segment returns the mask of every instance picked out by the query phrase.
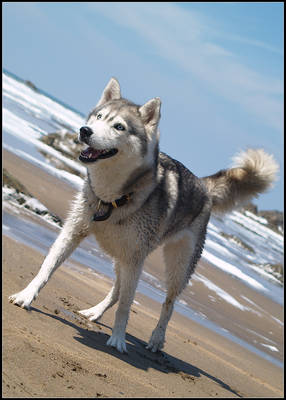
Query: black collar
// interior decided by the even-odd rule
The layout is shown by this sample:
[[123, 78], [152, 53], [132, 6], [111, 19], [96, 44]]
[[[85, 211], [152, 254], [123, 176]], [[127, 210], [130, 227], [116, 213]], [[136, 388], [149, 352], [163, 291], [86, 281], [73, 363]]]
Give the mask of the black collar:
[[[123, 206], [129, 202], [133, 193], [132, 191], [130, 194], [124, 195], [118, 199], [117, 199], [112, 202], [104, 202], [103, 200], [99, 199], [98, 198], [98, 203], [97, 207], [96, 212], [93, 217], [93, 221], [103, 221], [109, 218], [114, 208], [122, 207]], [[105, 206], [109, 206], [108, 207], [107, 211], [103, 214], [102, 214], [100, 209], [102, 204]]]
[[[87, 170], [87, 174], [90, 187], [93, 193], [98, 200], [96, 211], [93, 217], [93, 221], [103, 221], [109, 218], [114, 208], [117, 208], [123, 206], [129, 202], [133, 193], [134, 192], [132, 192], [117, 199], [112, 202], [105, 202], [96, 196], [92, 188], [91, 181], [88, 169]], [[102, 214], [101, 210], [100, 210], [102, 203], [104, 206], [108, 206], [108, 208], [106, 212]]]

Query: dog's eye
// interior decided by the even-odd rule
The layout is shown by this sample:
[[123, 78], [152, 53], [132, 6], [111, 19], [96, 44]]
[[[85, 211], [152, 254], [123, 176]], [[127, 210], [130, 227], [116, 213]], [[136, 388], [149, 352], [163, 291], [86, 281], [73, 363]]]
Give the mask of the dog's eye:
[[97, 114], [96, 118], [99, 119], [103, 118], [102, 117], [102, 114], [98, 113], [100, 114]]
[[114, 125], [114, 128], [117, 130], [121, 131], [125, 130], [124, 126], [122, 124], [118, 123]]

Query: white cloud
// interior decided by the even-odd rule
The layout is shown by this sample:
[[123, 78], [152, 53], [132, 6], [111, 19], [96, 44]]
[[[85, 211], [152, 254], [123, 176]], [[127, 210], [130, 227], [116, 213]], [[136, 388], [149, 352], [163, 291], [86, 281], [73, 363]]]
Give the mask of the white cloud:
[[283, 55], [283, 51], [282, 50], [267, 44], [261, 41], [250, 39], [237, 35], [228, 35], [227, 39], [230, 40], [235, 41], [246, 44], [247, 45], [261, 48], [276, 54]]
[[[199, 80], [213, 92], [242, 107], [249, 113], [262, 121], [269, 126], [281, 132], [283, 120], [283, 81], [269, 76], [263, 75], [243, 64], [235, 54], [228, 51], [215, 42], [216, 35], [210, 25], [210, 21], [204, 15], [184, 10], [174, 3], [103, 3], [93, 2], [88, 4], [89, 9], [101, 14], [112, 21], [112, 23], [130, 29], [132, 34], [137, 34], [146, 41], [147, 45], [160, 56], [179, 67], [190, 75], [190, 79]], [[252, 41], [252, 45], [268, 48], [261, 42], [248, 40], [249, 45]], [[233, 40], [247, 41], [247, 39], [232, 36]]]

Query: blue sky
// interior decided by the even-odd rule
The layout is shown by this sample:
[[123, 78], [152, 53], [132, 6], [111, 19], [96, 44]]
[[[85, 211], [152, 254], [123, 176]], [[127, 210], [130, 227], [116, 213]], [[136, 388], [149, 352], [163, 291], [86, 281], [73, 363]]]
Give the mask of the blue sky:
[[115, 76], [120, 82], [123, 96], [141, 105], [153, 97], [160, 97], [162, 101], [161, 120], [161, 150], [182, 162], [198, 176], [209, 175], [222, 168], [230, 166], [231, 158], [237, 151], [251, 147], [261, 147], [275, 155], [281, 167], [280, 178], [275, 188], [254, 202], [262, 209], [283, 209], [283, 72], [284, 68], [283, 35], [283, 3], [241, 2], [218, 3], [122, 2], [111, 3], [91, 2], [4, 2], [3, 6], [3, 67], [22, 78], [30, 80], [40, 88], [85, 114], [92, 109], [111, 76]]

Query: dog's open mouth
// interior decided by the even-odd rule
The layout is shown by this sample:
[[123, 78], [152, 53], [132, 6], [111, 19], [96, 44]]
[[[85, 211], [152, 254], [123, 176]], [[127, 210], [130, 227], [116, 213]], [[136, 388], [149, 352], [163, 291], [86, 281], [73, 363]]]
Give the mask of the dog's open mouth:
[[113, 149], [109, 150], [108, 149], [100, 150], [89, 147], [88, 148], [82, 151], [79, 156], [79, 160], [85, 163], [94, 162], [98, 160], [99, 159], [103, 159], [111, 157], [115, 155], [118, 151], [117, 149]]

